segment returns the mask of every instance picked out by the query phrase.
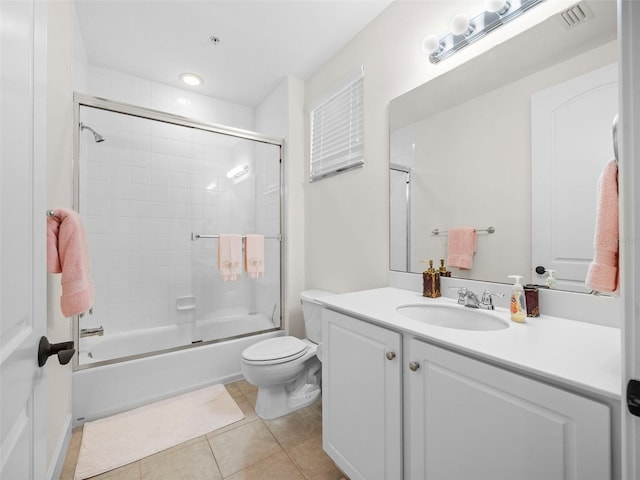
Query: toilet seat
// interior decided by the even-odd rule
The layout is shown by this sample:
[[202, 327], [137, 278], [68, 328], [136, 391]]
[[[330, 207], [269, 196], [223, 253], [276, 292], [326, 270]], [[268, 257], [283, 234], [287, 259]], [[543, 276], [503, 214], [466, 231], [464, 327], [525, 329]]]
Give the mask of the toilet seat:
[[271, 365], [285, 363], [302, 357], [310, 347], [304, 342], [296, 337], [288, 336], [265, 340], [257, 343], [244, 350], [242, 354], [242, 358], [245, 363], [252, 365]]

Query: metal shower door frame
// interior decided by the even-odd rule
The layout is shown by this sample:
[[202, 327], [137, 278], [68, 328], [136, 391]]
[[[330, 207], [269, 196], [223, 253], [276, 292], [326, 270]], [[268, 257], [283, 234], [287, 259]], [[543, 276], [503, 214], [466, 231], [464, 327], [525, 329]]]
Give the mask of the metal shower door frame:
[[[284, 292], [285, 281], [284, 248], [285, 244], [284, 227], [285, 198], [284, 171], [284, 140], [247, 130], [197, 120], [187, 117], [89, 95], [80, 93], [74, 91], [73, 122], [74, 120], [73, 138], [72, 178], [73, 186], [73, 209], [79, 212], [79, 190], [80, 118], [80, 107], [85, 106], [122, 114], [215, 133], [272, 145], [279, 147], [280, 183], [280, 213], [279, 217], [280, 265], [280, 318], [279, 327], [272, 330], [283, 330], [285, 313]], [[130, 356], [118, 359], [95, 363], [85, 366], [79, 366], [78, 354], [73, 357], [73, 371], [129, 360], [200, 346], [253, 335], [261, 331], [223, 339], [207, 341], [168, 349]], [[74, 340], [79, 346], [79, 322], [80, 316], [75, 316], [72, 323]]]

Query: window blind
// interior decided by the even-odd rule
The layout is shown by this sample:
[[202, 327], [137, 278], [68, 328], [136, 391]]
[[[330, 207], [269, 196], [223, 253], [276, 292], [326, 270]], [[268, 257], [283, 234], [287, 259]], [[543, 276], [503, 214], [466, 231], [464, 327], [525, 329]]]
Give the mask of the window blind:
[[364, 165], [363, 110], [363, 71], [359, 68], [359, 72], [327, 94], [323, 98], [311, 111], [311, 141], [310, 164], [310, 178], [311, 182], [360, 166]]

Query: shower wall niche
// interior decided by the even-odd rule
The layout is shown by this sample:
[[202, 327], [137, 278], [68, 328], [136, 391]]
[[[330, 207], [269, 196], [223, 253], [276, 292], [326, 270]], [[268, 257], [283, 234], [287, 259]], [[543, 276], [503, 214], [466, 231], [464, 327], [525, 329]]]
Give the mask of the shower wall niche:
[[[79, 365], [87, 365], [281, 328], [281, 212], [282, 208], [281, 159], [282, 142], [248, 132], [205, 124], [186, 118], [77, 95], [77, 121], [93, 129], [106, 140], [98, 142], [87, 129], [77, 131], [76, 207], [86, 224], [91, 258], [91, 274], [97, 291], [93, 314], [79, 318], [77, 329], [80, 350]], [[263, 278], [249, 279], [245, 271], [239, 281], [223, 282], [217, 268], [218, 234], [265, 234], [265, 272]], [[104, 336], [82, 336], [82, 329], [103, 326]], [[194, 233], [215, 237], [195, 239]], [[106, 348], [109, 343], [120, 346]]]

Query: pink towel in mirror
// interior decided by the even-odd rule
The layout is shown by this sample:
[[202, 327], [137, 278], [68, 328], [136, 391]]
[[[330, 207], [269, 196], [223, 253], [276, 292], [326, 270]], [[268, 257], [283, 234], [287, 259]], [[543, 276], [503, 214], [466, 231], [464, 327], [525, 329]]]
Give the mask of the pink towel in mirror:
[[477, 241], [477, 233], [475, 227], [455, 227], [449, 229], [448, 238], [447, 263], [451, 267], [457, 267], [463, 269], [471, 269], [473, 265], [473, 255], [475, 254]]

